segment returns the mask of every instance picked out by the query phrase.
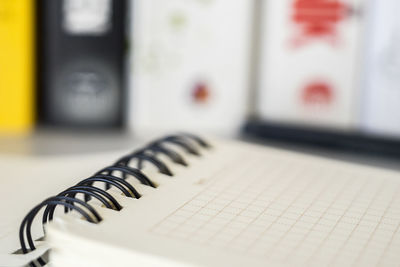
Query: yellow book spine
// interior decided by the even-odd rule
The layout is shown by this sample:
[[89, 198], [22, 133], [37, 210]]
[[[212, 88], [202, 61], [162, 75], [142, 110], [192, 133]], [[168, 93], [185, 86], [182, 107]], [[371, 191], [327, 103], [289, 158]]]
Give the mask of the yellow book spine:
[[0, 3], [0, 134], [21, 134], [29, 132], [32, 128], [34, 120], [34, 38], [34, 4], [35, 0], [1, 0]]

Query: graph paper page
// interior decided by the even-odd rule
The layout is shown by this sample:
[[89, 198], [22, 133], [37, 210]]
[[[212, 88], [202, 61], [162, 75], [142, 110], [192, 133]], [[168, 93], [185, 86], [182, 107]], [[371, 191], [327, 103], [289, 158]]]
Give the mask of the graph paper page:
[[[263, 266], [268, 263], [277, 266], [292, 265], [315, 266], [400, 266], [400, 178], [399, 174], [275, 150], [246, 145], [227, 145], [225, 152], [226, 159], [207, 163], [212, 173], [193, 174], [163, 188], [156, 194], [129, 207], [130, 211], [119, 215], [100, 226], [93, 227], [93, 237], [98, 230], [108, 236], [99, 239], [105, 243], [129, 247], [133, 250], [162, 256], [196, 265], [225, 266], [238, 266], [247, 264]], [[139, 242], [129, 243], [123, 233], [127, 233]]]

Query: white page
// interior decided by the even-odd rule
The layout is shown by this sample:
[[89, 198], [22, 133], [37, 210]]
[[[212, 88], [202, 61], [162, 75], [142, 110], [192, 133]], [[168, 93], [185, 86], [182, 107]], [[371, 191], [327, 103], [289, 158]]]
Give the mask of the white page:
[[128, 262], [138, 262], [142, 265], [161, 265], [186, 264], [212, 266], [264, 266], [268, 264], [278, 266], [286, 265], [327, 266], [388, 266], [399, 262], [400, 236], [400, 193], [400, 173], [392, 172], [327, 160], [305, 155], [247, 145], [218, 144], [205, 160], [174, 177], [175, 181], [159, 187], [156, 192], [128, 204], [114, 217], [109, 217], [98, 226], [81, 221], [61, 220], [49, 226], [49, 239], [54, 250], [52, 256], [52, 265], [61, 267], [76, 257], [74, 266], [107, 266], [107, 264], [124, 265]]

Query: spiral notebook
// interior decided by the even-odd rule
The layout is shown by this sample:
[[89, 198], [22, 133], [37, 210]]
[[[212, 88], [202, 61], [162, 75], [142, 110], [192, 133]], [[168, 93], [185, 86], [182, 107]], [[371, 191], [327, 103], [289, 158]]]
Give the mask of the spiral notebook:
[[[191, 135], [175, 135], [156, 140], [142, 149], [124, 156], [111, 165], [53, 197], [49, 198], [30, 211], [21, 224], [20, 236], [22, 249], [12, 256], [31, 266], [173, 266], [399, 266], [400, 256], [400, 173], [324, 159], [312, 156], [233, 141], [204, 139]], [[44, 239], [41, 224], [45, 225], [46, 233]]]

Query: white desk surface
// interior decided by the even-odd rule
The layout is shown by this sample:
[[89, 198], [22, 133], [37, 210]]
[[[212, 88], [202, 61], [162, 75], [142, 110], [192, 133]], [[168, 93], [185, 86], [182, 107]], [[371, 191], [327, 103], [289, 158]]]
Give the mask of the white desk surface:
[[[117, 132], [96, 132], [92, 131], [88, 132], [58, 131], [41, 130], [28, 137], [0, 137], [0, 155], [19, 155], [40, 156], [86, 154], [92, 154], [98, 152], [105, 152], [139, 147], [145, 145], [149, 137], [138, 136], [131, 133]], [[246, 138], [237, 138], [245, 141], [257, 143], [261, 145], [266, 145], [320, 156], [334, 159], [396, 170], [400, 171], [400, 158], [393, 158], [383, 157], [379, 155], [372, 155], [358, 154], [321, 148], [318, 148], [295, 144], [285, 144], [280, 142], [255, 140]]]

